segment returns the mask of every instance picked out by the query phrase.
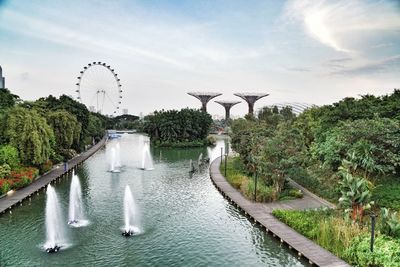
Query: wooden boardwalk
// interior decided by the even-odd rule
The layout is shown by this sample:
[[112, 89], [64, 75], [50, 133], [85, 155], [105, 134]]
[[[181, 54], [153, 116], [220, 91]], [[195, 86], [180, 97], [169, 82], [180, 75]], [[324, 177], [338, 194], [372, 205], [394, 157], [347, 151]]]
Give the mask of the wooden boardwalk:
[[18, 206], [22, 206], [24, 199], [30, 199], [35, 194], [39, 194], [41, 190], [45, 191], [48, 184], [61, 178], [65, 175], [70, 172], [79, 165], [96, 152], [102, 147], [103, 147], [107, 139], [105, 136], [102, 140], [88, 150], [84, 152], [76, 157], [68, 161], [68, 167], [67, 171], [64, 170], [64, 166], [58, 166], [52, 170], [38, 178], [25, 188], [19, 189], [14, 192], [13, 193], [2, 198], [0, 198], [0, 214], [7, 212], [12, 212], [12, 208]]
[[216, 187], [224, 196], [231, 203], [240, 209], [256, 223], [260, 224], [266, 231], [271, 233], [275, 237], [279, 238], [282, 243], [286, 243], [290, 249], [297, 251], [299, 256], [303, 256], [308, 259], [310, 263], [318, 266], [331, 267], [344, 267], [351, 266], [331, 253], [297, 232], [274, 217], [271, 212], [275, 209], [302, 209], [326, 206], [331, 207], [331, 204], [306, 191], [303, 199], [277, 202], [271, 203], [256, 203], [247, 199], [237, 190], [229, 184], [221, 173], [219, 169], [221, 158], [219, 157], [212, 162], [210, 168], [210, 173], [211, 179]]

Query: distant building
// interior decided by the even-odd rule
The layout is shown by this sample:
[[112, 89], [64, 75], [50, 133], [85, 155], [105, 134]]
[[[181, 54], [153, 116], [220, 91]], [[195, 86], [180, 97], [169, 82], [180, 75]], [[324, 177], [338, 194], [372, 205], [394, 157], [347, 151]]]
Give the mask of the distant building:
[[4, 89], [5, 87], [5, 78], [3, 76], [2, 72], [2, 68], [0, 65], [0, 89]]
[[128, 108], [127, 110], [126, 108], [122, 110], [124, 115], [128, 114]]

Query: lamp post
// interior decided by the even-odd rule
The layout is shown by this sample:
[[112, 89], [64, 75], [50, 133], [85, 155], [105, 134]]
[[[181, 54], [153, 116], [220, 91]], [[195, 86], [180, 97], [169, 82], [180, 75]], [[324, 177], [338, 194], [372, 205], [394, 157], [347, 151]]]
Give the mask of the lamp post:
[[371, 241], [370, 248], [371, 252], [373, 252], [374, 246], [374, 239], [375, 233], [374, 235], [375, 229], [376, 216], [375, 214], [371, 214]]
[[221, 147], [221, 163], [222, 165], [223, 155], [223, 147]]
[[227, 176], [227, 162], [228, 154], [226, 154], [225, 157], [225, 164], [224, 168], [225, 166], [224, 173], [225, 179]]

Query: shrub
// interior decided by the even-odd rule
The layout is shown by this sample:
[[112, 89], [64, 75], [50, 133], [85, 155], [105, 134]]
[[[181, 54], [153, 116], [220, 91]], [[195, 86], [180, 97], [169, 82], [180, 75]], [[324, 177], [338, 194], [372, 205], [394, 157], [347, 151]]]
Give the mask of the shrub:
[[6, 164], [0, 165], [0, 178], [2, 178], [6, 177], [10, 174], [11, 170], [11, 169], [9, 165], [5, 163]]
[[366, 267], [398, 267], [400, 262], [400, 240], [397, 240], [384, 235], [380, 235], [376, 237], [374, 245], [374, 250], [372, 253], [370, 250], [370, 235], [365, 234], [360, 236], [353, 239], [350, 246], [346, 249], [345, 253], [345, 257], [349, 263], [355, 266]]
[[16, 148], [10, 145], [2, 145], [4, 146], [0, 146], [0, 165], [4, 164], [8, 164], [11, 168], [16, 168], [20, 163], [20, 161], [18, 151]]
[[380, 214], [379, 220], [381, 229], [380, 229], [382, 233], [392, 237], [400, 237], [400, 222], [398, 218], [397, 217], [397, 212], [393, 212], [391, 213], [389, 209], [385, 208], [382, 208]]
[[207, 146], [215, 146], [217, 141], [215, 137], [213, 136], [208, 136], [206, 140], [207, 140]]
[[[269, 202], [273, 201], [274, 194], [273, 189], [271, 186], [267, 186], [262, 182], [259, 179], [257, 182], [256, 199], [256, 201], [261, 202]], [[254, 199], [254, 192], [255, 186], [254, 179], [248, 179], [242, 183], [241, 190], [244, 195], [250, 199]]]
[[279, 197], [279, 200], [290, 200], [300, 198], [304, 197], [303, 196], [303, 192], [301, 190], [293, 188], [285, 188], [281, 193]]
[[316, 212], [311, 210], [303, 211], [276, 210], [274, 210], [273, 215], [281, 221], [291, 227], [298, 232], [313, 240], [317, 237], [318, 227], [318, 221], [321, 216]]
[[0, 178], [0, 195], [2, 195], [6, 193], [10, 190], [10, 185], [8, 180], [6, 179], [4, 179]]
[[47, 172], [51, 170], [53, 166], [53, 164], [51, 160], [46, 161], [44, 164], [43, 163], [40, 167], [40, 173], [42, 173], [42, 174]]
[[372, 192], [372, 198], [375, 202], [375, 203], [381, 207], [391, 208], [393, 209], [400, 210], [400, 183], [394, 180], [392, 181], [386, 181], [379, 185], [375, 187], [373, 191]]

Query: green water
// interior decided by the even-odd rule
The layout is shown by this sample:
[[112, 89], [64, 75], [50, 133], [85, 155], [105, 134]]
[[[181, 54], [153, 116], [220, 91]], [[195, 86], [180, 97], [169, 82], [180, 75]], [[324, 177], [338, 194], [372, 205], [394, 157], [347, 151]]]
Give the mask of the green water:
[[[220, 153], [220, 147], [225, 145], [221, 139], [215, 149], [172, 149], [152, 150], [155, 170], [151, 171], [139, 170], [142, 151], [138, 151], [139, 135], [124, 135], [120, 142], [121, 146], [122, 170], [118, 175], [108, 172], [108, 150], [114, 145], [113, 141], [89, 159], [78, 171], [82, 187], [86, 215], [90, 222], [88, 226], [80, 228], [71, 228], [65, 224], [69, 246], [54, 254], [46, 254], [41, 247], [45, 240], [45, 225], [44, 214], [46, 197], [44, 193], [34, 197], [29, 205], [25, 201], [23, 206], [14, 209], [12, 214], [4, 214], [0, 216], [0, 266], [307, 266], [286, 248], [280, 246], [279, 242], [251, 223], [242, 213], [228, 203], [212, 185], [207, 167], [191, 177], [188, 172], [190, 159], [196, 160], [201, 152], [215, 159]], [[123, 225], [123, 201], [124, 189], [126, 185], [130, 186], [140, 212], [142, 234], [128, 238], [121, 236], [121, 229]], [[70, 176], [55, 185], [62, 209], [65, 223], [67, 219]]]

